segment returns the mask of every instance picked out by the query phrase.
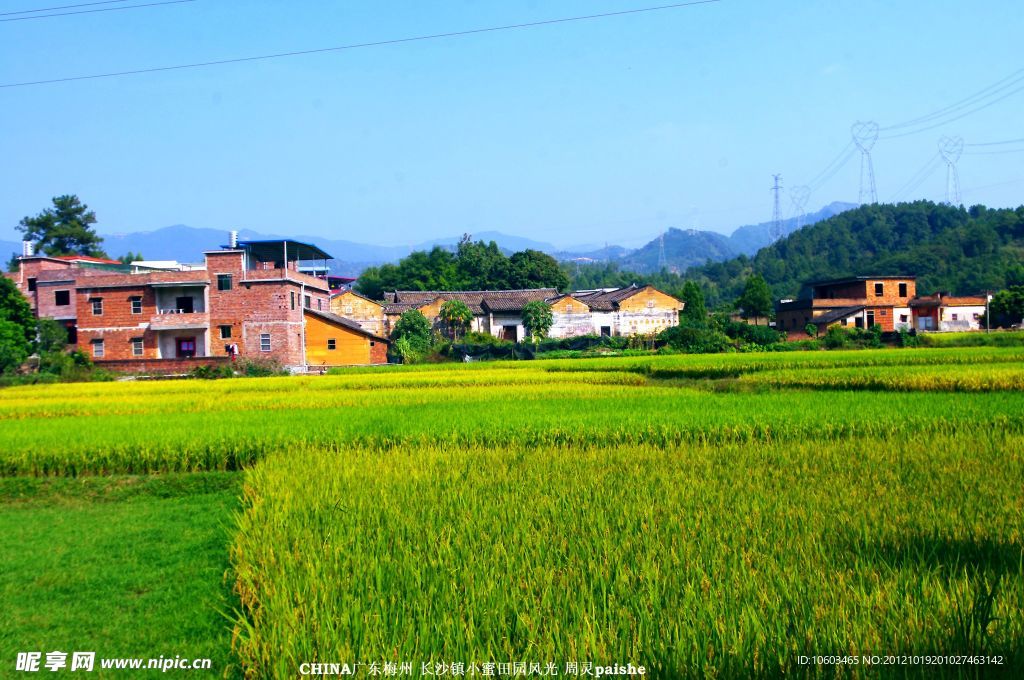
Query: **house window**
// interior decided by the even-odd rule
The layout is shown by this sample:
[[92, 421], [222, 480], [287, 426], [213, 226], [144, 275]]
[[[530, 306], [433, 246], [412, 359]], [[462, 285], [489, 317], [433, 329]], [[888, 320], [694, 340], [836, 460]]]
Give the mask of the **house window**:
[[70, 291], [64, 290], [59, 290], [54, 292], [54, 304], [57, 306], [66, 306], [70, 305]]
[[874, 284], [874, 290], [876, 296], [880, 296], [884, 295], [884, 284], [880, 282]]
[[974, 313], [973, 316], [973, 320], [980, 320], [980, 314], [978, 313]]
[[27, 280], [27, 288], [29, 292], [35, 292], [37, 288], [37, 279], [34, 277], [29, 277]]
[[295, 297], [295, 293], [293, 290], [290, 294], [290, 307], [293, 311], [295, 309], [296, 301]]
[[97, 316], [103, 314], [103, 305], [102, 298], [91, 298], [90, 302], [92, 310], [92, 314]]
[[846, 326], [848, 323], [848, 319], [845, 318], [841, 320], [841, 324], [842, 326]]
[[65, 325], [68, 335], [68, 345], [77, 345], [77, 328], [76, 324], [72, 323], [68, 323]]
[[318, 310], [322, 311], [322, 299], [319, 299], [318, 297], [317, 304]]
[[232, 325], [220, 325], [219, 327], [221, 339], [230, 339], [232, 336]]
[[953, 321], [957, 321], [958, 319], [958, 315], [957, 313], [953, 313], [951, 316], [951, 318]]
[[348, 305], [344, 307], [344, 313], [347, 314], [353, 314], [353, 307], [352, 305]]
[[100, 358], [104, 357], [104, 341], [101, 339], [94, 339], [91, 341], [92, 353], [93, 358]]
[[336, 348], [336, 339], [332, 338], [327, 339], [327, 349], [330, 350], [335, 350]]
[[880, 310], [880, 316], [884, 316], [883, 317], [888, 315], [888, 310]]
[[130, 297], [131, 309], [131, 314], [142, 314], [142, 299], [140, 296]]
[[371, 347], [375, 346], [375, 341], [370, 341], [369, 346], [370, 344], [370, 348]]
[[228, 291], [232, 289], [232, 274], [217, 274], [217, 281], [218, 291]]
[[646, 307], [649, 309], [653, 309], [655, 306], [655, 301], [653, 300], [648, 300], [646, 303]]
[[311, 296], [305, 294], [304, 298], [303, 303], [304, 301], [304, 306], [307, 310], [311, 308]]
[[902, 313], [899, 317], [899, 321], [902, 323], [907, 323], [908, 319], [907, 315], [903, 314]]
[[134, 338], [131, 340], [132, 346], [132, 352], [133, 356], [142, 356], [144, 352], [144, 343], [143, 338]]
[[898, 285], [898, 289], [899, 297], [907, 297], [908, 288], [907, 287], [907, 283], [901, 281]]
[[269, 333], [261, 333], [260, 336], [260, 351], [267, 352], [271, 351], [271, 337]]

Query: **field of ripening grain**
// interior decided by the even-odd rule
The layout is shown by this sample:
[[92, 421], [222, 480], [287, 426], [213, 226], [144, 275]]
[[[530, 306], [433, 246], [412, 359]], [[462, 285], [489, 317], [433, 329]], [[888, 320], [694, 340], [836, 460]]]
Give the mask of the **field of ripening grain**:
[[[1020, 677], [1024, 664], [1024, 349], [984, 347], [619, 358], [355, 369], [333, 376], [37, 386], [0, 390], [0, 536], [17, 529], [22, 543], [47, 530], [50, 512], [97, 535], [114, 521], [142, 523], [122, 559], [139, 569], [137, 584], [80, 579], [79, 590], [130, 604], [133, 591], [162, 592], [167, 575], [142, 588], [147, 575], [191, 568], [203, 596], [164, 598], [96, 638], [83, 604], [51, 600], [52, 586], [38, 574], [62, 574], [59, 561], [15, 560], [20, 543], [0, 537], [0, 560], [17, 566], [0, 580], [0, 608], [15, 614], [0, 625], [2, 663], [22, 648], [66, 643], [70, 635], [120, 652], [137, 640], [177, 640], [167, 651], [208, 650], [226, 676], [294, 677], [301, 662], [378, 662], [453, 663], [578, 661], [643, 664], [652, 677], [767, 677], [827, 674], [848, 677]], [[1002, 665], [881, 667], [800, 665], [801, 655], [970, 654], [1002, 659]], [[69, 530], [49, 542], [82, 543], [102, 561], [111, 548]], [[169, 546], [168, 563], [147, 563], [147, 541]], [[190, 540], [204, 547], [173, 552], [173, 545]], [[179, 630], [185, 617], [195, 625], [187, 636]]]

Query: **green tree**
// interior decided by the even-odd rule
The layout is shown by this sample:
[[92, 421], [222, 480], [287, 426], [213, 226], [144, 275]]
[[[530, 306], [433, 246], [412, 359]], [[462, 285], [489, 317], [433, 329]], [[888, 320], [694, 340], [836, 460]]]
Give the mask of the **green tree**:
[[18, 227], [26, 240], [35, 242], [38, 251], [48, 256], [79, 255], [98, 257], [106, 257], [101, 247], [102, 239], [91, 226], [97, 221], [94, 213], [74, 195], [65, 195], [52, 198], [53, 208], [48, 208], [34, 217], [24, 217]]
[[741, 316], [745, 319], [753, 318], [756, 326], [760, 317], [770, 318], [773, 311], [773, 302], [771, 290], [764, 278], [759, 275], [753, 275], [747, 279], [743, 292], [735, 304], [741, 309]]
[[535, 345], [541, 340], [546, 338], [553, 324], [553, 318], [551, 306], [542, 300], [534, 300], [525, 304], [522, 310], [523, 323], [528, 337], [532, 339]]
[[530, 249], [513, 254], [509, 260], [510, 275], [508, 287], [517, 289], [522, 288], [541, 288], [548, 287], [563, 291], [569, 287], [569, 278], [553, 257], [545, 253]]
[[473, 319], [473, 314], [466, 304], [460, 300], [448, 300], [441, 305], [439, 317], [448, 329], [453, 341], [457, 339], [459, 331], [467, 330]]
[[141, 252], [139, 253], [133, 253], [130, 251], [125, 254], [116, 258], [123, 264], [128, 265], [135, 261], [141, 261], [145, 259]]
[[510, 288], [509, 275], [509, 261], [494, 241], [486, 244], [481, 241], [473, 242], [469, 234], [464, 234], [457, 247], [455, 262], [457, 270], [457, 288], [464, 290], [493, 290]]
[[816, 338], [818, 334], [818, 326], [812, 323], [807, 323], [804, 328], [805, 333], [809, 336]]
[[14, 283], [6, 277], [0, 277], [0, 320], [8, 321], [15, 324], [22, 329], [22, 333], [27, 343], [35, 342], [36, 328], [36, 320], [28, 301]]
[[990, 302], [988, 312], [991, 317], [990, 325], [994, 327], [1006, 327], [1024, 322], [1024, 285], [1017, 285], [996, 293]]
[[681, 297], [684, 303], [684, 307], [681, 315], [683, 319], [694, 325], [703, 326], [707, 326], [707, 309], [703, 292], [698, 284], [693, 281], [686, 281], [682, 290]]
[[413, 309], [403, 313], [395, 324], [391, 337], [396, 342], [404, 339], [409, 347], [415, 352], [424, 353], [430, 348], [431, 326], [430, 322], [419, 310]]
[[29, 355], [31, 346], [29, 342], [25, 337], [23, 328], [17, 323], [4, 319], [0, 319], [0, 373], [11, 373], [24, 363]]

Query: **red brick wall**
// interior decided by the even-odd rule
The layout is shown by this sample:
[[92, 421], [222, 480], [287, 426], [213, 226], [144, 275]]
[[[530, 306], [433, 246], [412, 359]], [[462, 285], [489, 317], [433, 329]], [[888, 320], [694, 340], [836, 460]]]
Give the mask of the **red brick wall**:
[[222, 366], [230, 361], [225, 357], [203, 357], [201, 358], [179, 359], [124, 360], [115, 361], [97, 362], [99, 366], [108, 370], [127, 373], [166, 374], [179, 374], [186, 373], [199, 366]]
[[371, 364], [380, 364], [387, 363], [387, 354], [388, 344], [381, 340], [374, 340], [370, 350], [370, 360]]

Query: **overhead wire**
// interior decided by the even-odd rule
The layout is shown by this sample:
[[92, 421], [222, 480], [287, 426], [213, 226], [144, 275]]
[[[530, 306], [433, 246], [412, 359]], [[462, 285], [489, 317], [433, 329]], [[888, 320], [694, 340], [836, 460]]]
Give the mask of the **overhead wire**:
[[5, 16], [21, 14], [27, 14], [52, 11], [81, 7], [100, 5], [115, 4], [127, 2], [131, 0], [101, 0], [101, 1], [82, 3], [37, 9], [16, 11], [0, 12], [0, 16]]
[[197, 62], [167, 66], [125, 70], [95, 74], [0, 84], [0, 89], [119, 77], [133, 75], [208, 67], [339, 51], [431, 40], [502, 31], [523, 29], [549, 25], [676, 9], [708, 4], [716, 4], [723, 0], [691, 0], [687, 2], [586, 15], [464, 30], [393, 39], [268, 54]]
[[44, 14], [33, 16], [23, 16], [0, 19], [0, 22], [9, 22], [35, 20], [76, 15], [127, 10], [152, 7], [164, 5], [181, 4], [194, 2], [197, 0], [162, 0], [162, 1], [143, 4], [114, 7], [48, 14]]
[[1016, 84], [1024, 78], [1024, 69], [1019, 69], [1000, 80], [954, 103], [925, 115], [899, 123], [893, 125], [881, 127], [880, 131], [894, 130], [926, 124], [937, 118], [941, 118], [965, 107], [970, 106], [984, 99], [997, 94], [1001, 91]]

